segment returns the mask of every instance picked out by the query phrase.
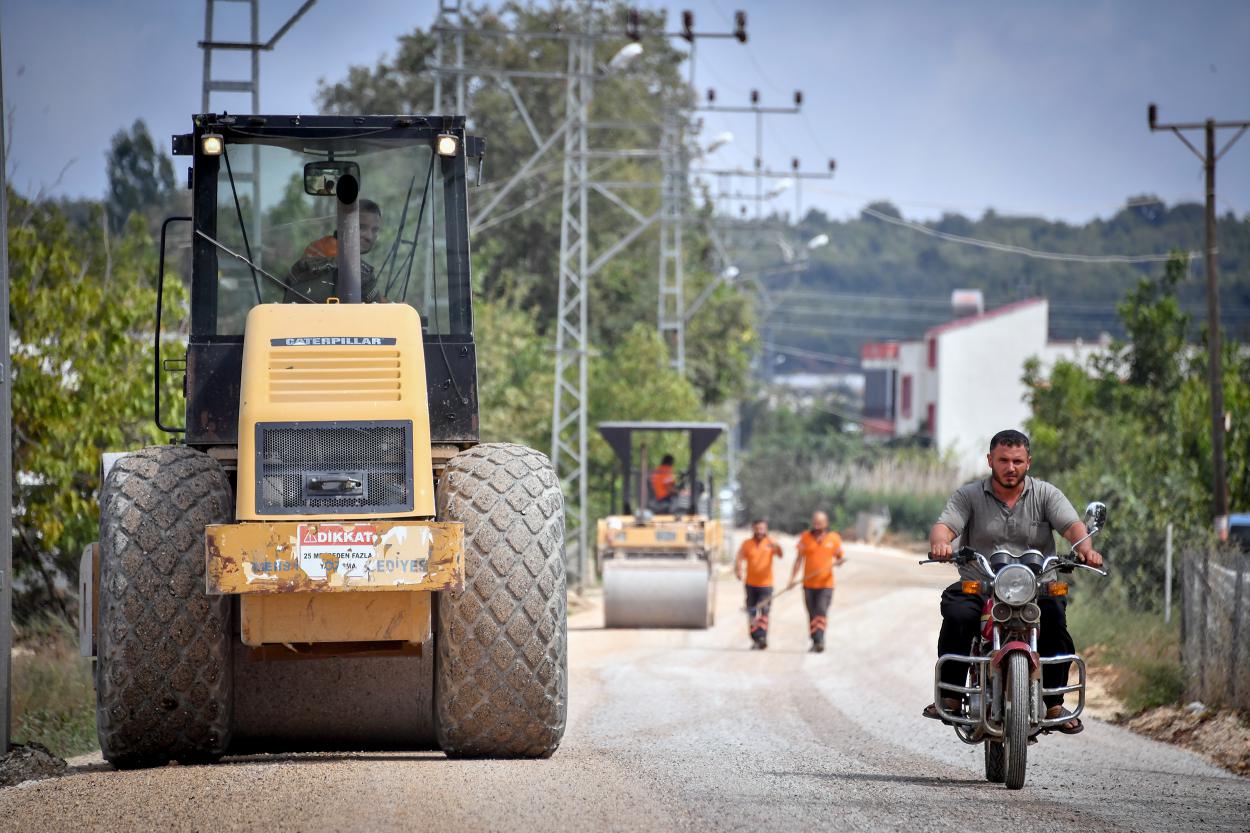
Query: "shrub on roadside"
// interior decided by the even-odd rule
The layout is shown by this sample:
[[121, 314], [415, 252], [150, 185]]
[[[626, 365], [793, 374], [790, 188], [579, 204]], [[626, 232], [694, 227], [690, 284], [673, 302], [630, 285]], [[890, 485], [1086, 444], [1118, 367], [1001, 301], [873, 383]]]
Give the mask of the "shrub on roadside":
[[1098, 646], [1097, 663], [1114, 667], [1117, 673], [1110, 693], [1123, 702], [1129, 714], [1136, 714], [1146, 709], [1179, 702], [1184, 692], [1184, 676], [1180, 658], [1178, 619], [1165, 625], [1161, 614], [1130, 609], [1127, 590], [1115, 585], [1092, 591], [1087, 584], [1079, 588], [1068, 610], [1068, 623], [1079, 653], [1093, 646]]

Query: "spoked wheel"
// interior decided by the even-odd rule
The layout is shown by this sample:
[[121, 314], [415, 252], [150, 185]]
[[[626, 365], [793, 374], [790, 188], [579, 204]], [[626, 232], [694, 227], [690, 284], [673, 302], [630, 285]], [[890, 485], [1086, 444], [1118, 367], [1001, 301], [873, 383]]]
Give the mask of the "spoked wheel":
[[[1025, 781], [1027, 762], [1027, 749], [1029, 734], [1029, 694], [1030, 672], [1027, 655], [1016, 651], [1009, 656], [1005, 687], [1004, 756], [1006, 763], [1005, 784], [1008, 789], [1021, 789]], [[989, 766], [989, 744], [987, 744], [987, 777]]]

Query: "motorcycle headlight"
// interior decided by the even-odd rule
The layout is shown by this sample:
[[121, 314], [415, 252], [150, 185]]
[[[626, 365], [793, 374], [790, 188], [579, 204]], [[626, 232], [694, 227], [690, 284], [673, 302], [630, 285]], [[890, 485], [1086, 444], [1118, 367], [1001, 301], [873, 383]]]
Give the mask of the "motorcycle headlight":
[[1036, 579], [1031, 570], [1022, 565], [1010, 565], [1003, 568], [996, 576], [993, 583], [993, 591], [996, 598], [1009, 605], [1022, 605], [1032, 600], [1036, 593]]

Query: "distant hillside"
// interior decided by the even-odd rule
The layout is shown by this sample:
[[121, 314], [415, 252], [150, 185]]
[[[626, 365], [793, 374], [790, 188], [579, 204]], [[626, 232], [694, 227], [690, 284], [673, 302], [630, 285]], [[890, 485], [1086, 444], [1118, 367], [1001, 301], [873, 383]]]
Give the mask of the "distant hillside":
[[[875, 217], [900, 218], [900, 211], [889, 203], [874, 203], [855, 220], [834, 222], [817, 210], [809, 213], [797, 231], [774, 222], [738, 223], [725, 230], [744, 275], [760, 275], [770, 301], [760, 310], [762, 339], [791, 351], [779, 365], [781, 371], [831, 367], [811, 354], [857, 357], [864, 341], [920, 337], [927, 328], [950, 319], [950, 291], [959, 288], [981, 289], [990, 308], [1028, 297], [1045, 296], [1051, 300], [1051, 334], [1054, 339], [1096, 338], [1103, 332], [1120, 335], [1115, 306], [1142, 276], [1162, 273], [1163, 264], [1085, 263], [1040, 259], [946, 240]], [[950, 213], [924, 227], [939, 233], [1048, 252], [1088, 255], [1139, 255], [1202, 250], [1203, 214], [1201, 205], [1188, 203], [1168, 206], [1150, 197], [1137, 197], [1109, 219], [1077, 226], [1038, 218], [1005, 216], [989, 211], [978, 220]], [[1222, 318], [1229, 336], [1250, 342], [1250, 218], [1226, 214], [1219, 218]], [[1205, 278], [1200, 256], [1191, 265], [1191, 278], [1181, 289], [1182, 305], [1194, 314], [1194, 335], [1205, 318]], [[829, 244], [809, 251], [802, 243], [827, 234]], [[807, 266], [786, 265], [800, 261], [806, 254]]]

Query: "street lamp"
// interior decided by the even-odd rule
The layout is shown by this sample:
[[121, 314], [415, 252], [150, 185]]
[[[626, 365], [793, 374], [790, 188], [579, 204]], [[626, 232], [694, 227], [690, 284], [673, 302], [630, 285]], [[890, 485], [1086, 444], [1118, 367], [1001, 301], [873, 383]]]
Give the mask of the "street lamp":
[[631, 42], [621, 47], [608, 63], [609, 68], [617, 71], [622, 70], [629, 66], [637, 57], [643, 53], [643, 47], [641, 43], [635, 42]]
[[711, 154], [734, 141], [734, 134], [729, 131], [724, 131], [713, 138], [704, 151], [705, 154]]

